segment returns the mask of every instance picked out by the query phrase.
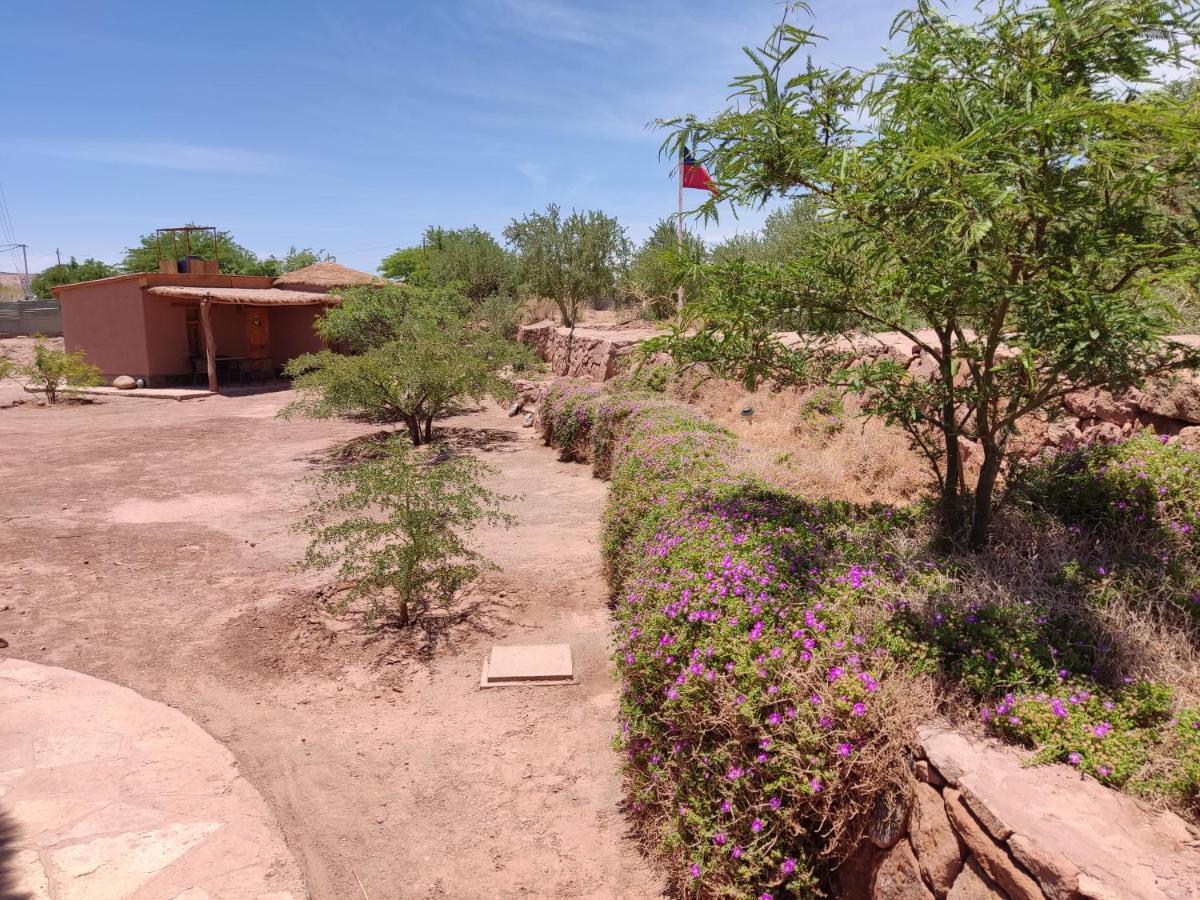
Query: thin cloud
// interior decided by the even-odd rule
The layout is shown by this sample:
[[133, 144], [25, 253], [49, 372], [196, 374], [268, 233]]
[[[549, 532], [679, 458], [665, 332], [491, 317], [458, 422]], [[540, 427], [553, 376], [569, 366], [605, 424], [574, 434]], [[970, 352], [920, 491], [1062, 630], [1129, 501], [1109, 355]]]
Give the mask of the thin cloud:
[[277, 171], [282, 161], [278, 155], [237, 148], [170, 142], [97, 139], [36, 139], [16, 142], [16, 148], [37, 155], [72, 161], [125, 165], [137, 167], [202, 172], [215, 172], [235, 174], [261, 174]]
[[531, 162], [524, 162], [517, 165], [517, 169], [523, 176], [529, 180], [534, 187], [544, 187], [548, 182], [548, 178], [546, 168], [543, 164]]

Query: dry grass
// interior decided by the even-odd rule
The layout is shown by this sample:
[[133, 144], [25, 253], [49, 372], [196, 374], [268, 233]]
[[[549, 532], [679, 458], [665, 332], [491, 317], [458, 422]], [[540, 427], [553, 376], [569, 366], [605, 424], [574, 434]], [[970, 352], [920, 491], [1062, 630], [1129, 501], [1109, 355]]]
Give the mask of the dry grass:
[[[839, 425], [805, 412], [805, 403], [816, 393], [813, 388], [750, 392], [735, 383], [716, 379], [692, 380], [676, 383], [671, 392], [703, 412], [710, 419], [733, 430], [749, 450], [747, 468], [771, 483], [811, 499], [825, 498], [860, 503], [879, 502], [902, 505], [912, 503], [928, 492], [929, 474], [921, 459], [909, 447], [904, 433], [861, 415], [854, 398], [846, 398]], [[750, 424], [740, 412], [750, 406], [755, 412]]]

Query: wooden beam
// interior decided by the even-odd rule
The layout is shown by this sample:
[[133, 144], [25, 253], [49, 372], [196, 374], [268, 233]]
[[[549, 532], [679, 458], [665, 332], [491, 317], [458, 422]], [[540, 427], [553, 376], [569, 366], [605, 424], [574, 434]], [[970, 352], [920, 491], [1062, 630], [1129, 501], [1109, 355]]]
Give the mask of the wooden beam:
[[211, 311], [212, 303], [210, 297], [206, 296], [200, 302], [201, 321], [204, 339], [208, 381], [209, 392], [217, 393], [219, 389], [217, 377], [215, 341], [213, 335], [211, 320]]

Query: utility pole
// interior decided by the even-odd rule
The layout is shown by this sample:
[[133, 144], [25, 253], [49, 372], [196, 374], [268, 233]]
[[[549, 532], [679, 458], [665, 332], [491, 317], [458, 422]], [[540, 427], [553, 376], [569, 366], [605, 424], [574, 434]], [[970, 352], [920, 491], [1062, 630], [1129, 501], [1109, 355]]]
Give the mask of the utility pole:
[[60, 266], [62, 265], [61, 261], [61, 257], [60, 250], [56, 247], [56, 257], [57, 265]]
[[24, 272], [23, 283], [25, 298], [27, 301], [31, 299], [31, 284], [29, 276], [27, 258], [27, 244], [21, 244], [23, 263], [23, 268]]

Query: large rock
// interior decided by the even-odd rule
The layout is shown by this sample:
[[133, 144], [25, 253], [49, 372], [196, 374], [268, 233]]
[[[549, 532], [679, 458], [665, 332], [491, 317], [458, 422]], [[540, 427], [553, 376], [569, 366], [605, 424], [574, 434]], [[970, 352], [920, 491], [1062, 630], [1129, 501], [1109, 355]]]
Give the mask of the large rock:
[[1151, 379], [1141, 391], [1135, 392], [1136, 401], [1140, 409], [1147, 413], [1166, 418], [1179, 420], [1193, 424], [1200, 424], [1200, 376], [1188, 374], [1176, 377]]
[[941, 794], [928, 784], [917, 782], [911, 817], [909, 839], [916, 855], [921, 873], [938, 898], [945, 898], [963, 867], [963, 855], [960, 842], [947, 816]]
[[1124, 395], [1116, 397], [1108, 391], [1098, 387], [1066, 396], [1063, 401], [1065, 409], [1079, 419], [1092, 419], [1112, 423], [1118, 426], [1135, 421], [1138, 413], [1138, 406], [1130, 396]]
[[944, 802], [948, 817], [956, 832], [978, 862], [982, 870], [1005, 891], [1012, 900], [1043, 900], [1044, 896], [1036, 881], [1018, 867], [1002, 846], [997, 844], [978, 822], [967, 807], [958, 791], [948, 787], [944, 793]]
[[954, 883], [952, 888], [947, 896], [947, 900], [1005, 900], [1005, 895], [982, 871], [973, 858], [968, 858], [967, 862]]
[[922, 880], [916, 857], [907, 841], [901, 841], [889, 850], [876, 869], [871, 897], [875, 900], [934, 900], [934, 896], [927, 888]]
[[113, 387], [114, 387], [120, 390], [130, 390], [136, 388], [136, 380], [129, 376], [123, 375], [116, 377], [113, 381]]
[[850, 856], [842, 863], [837, 872], [838, 896], [841, 900], [871, 900], [875, 870], [882, 854], [869, 839], [864, 839]]
[[1178, 443], [1182, 448], [1194, 451], [1200, 451], [1200, 426], [1190, 426], [1182, 429], [1177, 438]]
[[[972, 853], [984, 839], [993, 849], [1001, 846], [996, 833], [1005, 837], [1012, 854], [1039, 882], [1048, 896], [1069, 896], [1077, 888], [1079, 894], [1098, 897], [1105, 892], [1123, 900], [1171, 900], [1200, 897], [1200, 834], [1176, 815], [1153, 810], [1063, 765], [1027, 767], [1028, 753], [992, 742], [972, 740], [945, 728], [927, 727], [920, 730], [921, 742], [930, 765], [969, 797], [970, 809], [959, 795], [946, 789], [947, 814]], [[971, 810], [986, 810], [988, 832]], [[960, 826], [971, 832], [972, 824], [978, 832], [976, 844]], [[979, 863], [995, 879], [982, 855]], [[953, 809], [962, 809], [957, 820]]]

